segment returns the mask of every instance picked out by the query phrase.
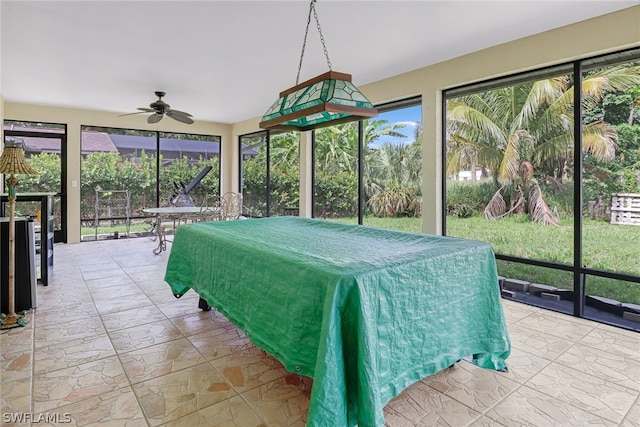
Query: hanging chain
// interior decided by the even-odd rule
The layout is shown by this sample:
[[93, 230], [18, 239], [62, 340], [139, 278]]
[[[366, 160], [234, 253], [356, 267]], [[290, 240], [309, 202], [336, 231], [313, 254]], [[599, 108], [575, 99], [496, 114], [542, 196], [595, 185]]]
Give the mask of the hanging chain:
[[306, 46], [307, 39], [311, 17], [312, 12], [313, 12], [320, 38], [327, 61], [327, 63], [329, 70], [332, 70], [332, 66], [329, 57], [328, 52], [322, 32], [316, 10], [314, 5], [317, 0], [311, 0], [307, 23], [304, 38], [296, 81], [296, 85], [298, 84], [304, 55]]

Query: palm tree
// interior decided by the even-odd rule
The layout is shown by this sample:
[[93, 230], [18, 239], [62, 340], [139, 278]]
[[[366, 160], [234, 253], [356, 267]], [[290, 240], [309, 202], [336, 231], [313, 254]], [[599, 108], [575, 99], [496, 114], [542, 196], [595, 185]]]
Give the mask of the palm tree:
[[[475, 162], [491, 170], [499, 188], [485, 209], [485, 217], [495, 219], [514, 213], [528, 211], [533, 221], [548, 224], [559, 224], [559, 220], [545, 201], [538, 180], [542, 179], [559, 184], [569, 175], [573, 153], [573, 87], [571, 77], [566, 75], [511, 86], [452, 99], [447, 102], [447, 146], [456, 148], [447, 152], [448, 164], [454, 166]], [[640, 74], [635, 66], [618, 66], [595, 71], [583, 78], [583, 108], [587, 109], [598, 103], [608, 92], [620, 90], [640, 83]], [[583, 124], [583, 152], [603, 161], [611, 160], [615, 155], [617, 134], [613, 126], [600, 121]], [[508, 198], [511, 205], [507, 208], [504, 196]]]
[[420, 213], [422, 150], [420, 139], [408, 145], [385, 143], [379, 148], [369, 151], [365, 165], [365, 191], [369, 197], [367, 202], [373, 213], [377, 216], [413, 216]]
[[[323, 128], [316, 130], [316, 146], [315, 151], [317, 166], [323, 169], [337, 172], [346, 170], [354, 172], [357, 168], [358, 142], [358, 122], [349, 122], [342, 124]], [[397, 131], [405, 127], [400, 124], [388, 125], [386, 120], [372, 120], [368, 119], [364, 121], [364, 135], [365, 147], [375, 142], [384, 136], [399, 137], [405, 137], [406, 136]]]

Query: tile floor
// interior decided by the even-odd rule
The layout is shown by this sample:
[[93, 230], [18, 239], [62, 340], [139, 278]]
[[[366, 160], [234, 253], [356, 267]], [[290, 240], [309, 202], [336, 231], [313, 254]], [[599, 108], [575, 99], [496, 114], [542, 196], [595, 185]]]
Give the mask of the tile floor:
[[[50, 287], [38, 286], [38, 308], [26, 327], [2, 331], [0, 338], [1, 349], [2, 425], [133, 426], [304, 426], [310, 388], [309, 382], [286, 372], [278, 362], [250, 344], [245, 336], [216, 311], [203, 312], [197, 308], [197, 296], [191, 292], [177, 301], [162, 280], [168, 254], [152, 255], [154, 242], [143, 238], [55, 246], [55, 272]], [[640, 334], [512, 302], [503, 301], [513, 347], [508, 374], [481, 369], [465, 361], [409, 387], [385, 407], [387, 426], [640, 426]], [[27, 413], [33, 422], [15, 423], [10, 417]]]

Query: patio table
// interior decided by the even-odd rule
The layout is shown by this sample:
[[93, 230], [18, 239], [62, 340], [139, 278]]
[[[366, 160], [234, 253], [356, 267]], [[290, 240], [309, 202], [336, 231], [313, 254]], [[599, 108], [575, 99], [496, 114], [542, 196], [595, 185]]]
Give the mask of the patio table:
[[202, 207], [186, 206], [171, 206], [167, 207], [145, 208], [143, 212], [156, 215], [156, 225], [155, 230], [157, 234], [158, 245], [152, 252], [157, 255], [166, 250], [166, 244], [168, 241], [164, 227], [161, 226], [162, 221], [169, 221], [173, 223], [173, 228], [176, 229], [179, 224], [184, 222], [199, 215], [203, 208]]
[[479, 366], [496, 370], [505, 369], [505, 360], [510, 352], [510, 343], [500, 299], [494, 252], [489, 244], [469, 240], [343, 224], [331, 221], [291, 217], [279, 217], [240, 221], [188, 224], [177, 229], [164, 277], [177, 297], [192, 289], [243, 331], [253, 343], [279, 359], [287, 370], [314, 378], [307, 426], [384, 426], [383, 406], [411, 384], [450, 366], [468, 355]]

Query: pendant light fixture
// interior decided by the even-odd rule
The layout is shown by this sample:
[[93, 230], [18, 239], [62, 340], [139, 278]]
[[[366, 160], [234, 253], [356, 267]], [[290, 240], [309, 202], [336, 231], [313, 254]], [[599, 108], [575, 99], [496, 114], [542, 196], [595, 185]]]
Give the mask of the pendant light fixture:
[[[316, 0], [311, 0], [308, 17], [296, 81], [296, 85], [281, 92], [279, 98], [266, 112], [263, 116], [259, 126], [264, 129], [289, 131], [290, 130], [305, 131], [341, 123], [378, 116], [378, 111], [351, 81], [351, 75], [333, 71], [315, 8]], [[298, 85], [312, 12], [315, 19], [326, 58], [329, 71], [299, 84]]]

